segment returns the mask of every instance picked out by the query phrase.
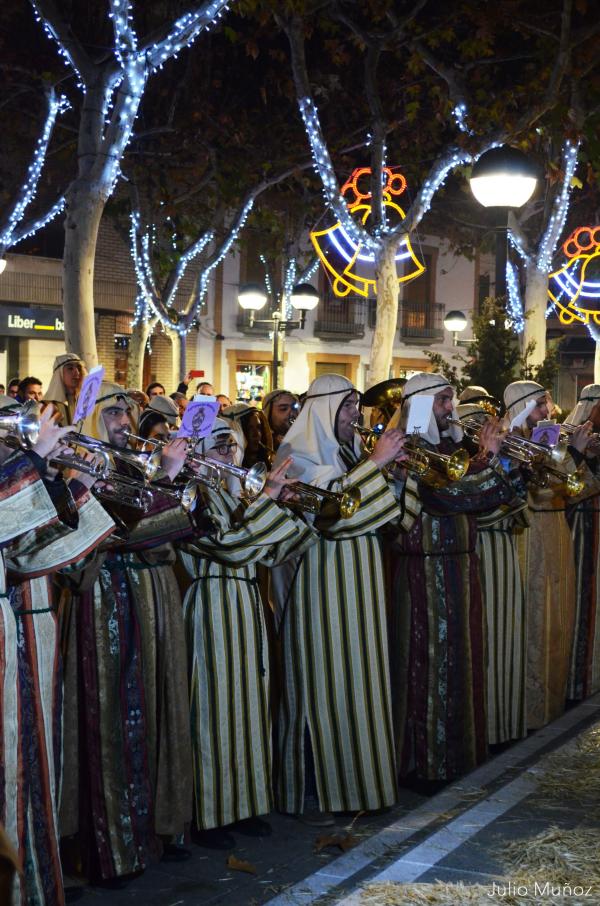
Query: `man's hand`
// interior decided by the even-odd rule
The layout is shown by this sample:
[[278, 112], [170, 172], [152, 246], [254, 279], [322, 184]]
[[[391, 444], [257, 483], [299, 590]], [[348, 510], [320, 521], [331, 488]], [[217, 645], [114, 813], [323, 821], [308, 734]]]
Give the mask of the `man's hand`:
[[33, 451], [42, 458], [49, 458], [53, 453], [58, 452], [62, 438], [72, 430], [72, 426], [59, 427], [56, 423], [57, 413], [52, 405], [48, 405], [44, 409], [40, 417], [40, 427], [38, 439], [32, 447]]
[[367, 458], [381, 468], [393, 462], [400, 462], [407, 458], [403, 451], [405, 440], [405, 435], [403, 431], [399, 429], [391, 429], [384, 432], [377, 441], [372, 454]]
[[482, 458], [490, 454], [497, 455], [502, 444], [504, 434], [501, 429], [500, 423], [497, 418], [489, 418], [482, 426], [479, 433], [479, 456]]
[[588, 420], [581, 425], [574, 429], [569, 439], [569, 445], [575, 448], [579, 452], [583, 454], [590, 441], [593, 426], [592, 422]]
[[277, 500], [282, 494], [282, 500], [288, 501], [293, 499], [293, 486], [299, 479], [287, 478], [285, 473], [293, 461], [293, 457], [287, 457], [280, 465], [273, 469], [268, 473], [264, 491], [272, 500]]
[[168, 476], [172, 482], [185, 465], [188, 447], [188, 442], [186, 438], [176, 438], [165, 445], [162, 452], [161, 466]]

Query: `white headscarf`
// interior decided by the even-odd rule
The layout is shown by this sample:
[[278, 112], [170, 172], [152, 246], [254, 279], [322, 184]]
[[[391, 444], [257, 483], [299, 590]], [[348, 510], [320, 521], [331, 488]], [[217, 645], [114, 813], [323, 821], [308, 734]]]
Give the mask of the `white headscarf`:
[[508, 417], [511, 423], [527, 409], [530, 411], [535, 408], [536, 400], [547, 393], [544, 387], [536, 382], [528, 380], [514, 381], [506, 387], [503, 396]]
[[[315, 379], [310, 386], [300, 413], [290, 428], [278, 450], [274, 463], [275, 467], [291, 455], [294, 461], [287, 474], [293, 477], [299, 477], [303, 482], [325, 487], [334, 479], [346, 473], [349, 468], [340, 455], [340, 444], [335, 432], [337, 413], [347, 396], [356, 391], [349, 379], [337, 374], [325, 374]], [[353, 440], [353, 448], [357, 459], [361, 454], [360, 440], [357, 433]]]
[[53, 366], [53, 374], [45, 394], [44, 395], [44, 400], [49, 401], [67, 403], [69, 402], [66, 393], [63, 378], [63, 372], [64, 366], [70, 363], [76, 363], [82, 366], [83, 370], [83, 376], [87, 375], [87, 370], [83, 361], [78, 355], [67, 353], [56, 357]]
[[600, 402], [600, 384], [591, 384], [585, 386], [582, 390], [578, 402], [575, 407], [566, 419], [567, 424], [580, 425], [589, 419], [592, 410], [597, 403]]
[[[399, 422], [403, 425], [407, 424], [409, 415], [410, 399], [416, 396], [433, 396], [447, 388], [452, 388], [450, 383], [443, 375], [424, 372], [420, 372], [409, 378], [404, 386], [402, 397], [403, 401], [401, 410], [397, 410], [388, 427], [396, 427]], [[432, 410], [429, 424], [426, 432], [420, 431], [421, 438], [434, 446], [439, 445], [441, 439], [435, 415]], [[463, 439], [463, 432], [459, 426], [451, 425], [445, 435], [457, 443]], [[454, 398], [451, 417], [458, 420], [458, 414], [456, 408], [456, 401]]]

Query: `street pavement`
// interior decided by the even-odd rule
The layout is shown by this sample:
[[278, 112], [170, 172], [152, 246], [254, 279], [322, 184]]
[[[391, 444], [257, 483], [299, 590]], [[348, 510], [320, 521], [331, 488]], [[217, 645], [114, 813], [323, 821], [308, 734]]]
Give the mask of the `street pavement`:
[[[598, 827], [599, 803], [583, 803], [562, 798], [551, 804], [536, 795], [536, 764], [545, 754], [568, 747], [589, 727], [600, 723], [600, 694], [567, 711], [559, 720], [506, 749], [466, 777], [431, 796], [407, 788], [402, 790], [399, 805], [382, 815], [337, 816], [336, 828], [313, 829], [290, 817], [277, 814], [269, 816], [274, 835], [260, 839], [236, 836], [237, 848], [226, 853], [192, 845], [192, 858], [184, 863], [158, 863], [119, 891], [87, 887], [79, 906], [198, 906], [229, 904], [236, 906], [301, 906], [305, 904], [359, 906], [361, 889], [366, 884], [388, 881], [413, 882], [442, 881], [469, 884], [490, 884], [506, 875], [497, 855], [503, 842], [534, 835], [553, 825], [566, 828], [584, 825]], [[254, 868], [256, 875], [233, 869], [226, 864], [230, 855]], [[600, 903], [600, 889], [590, 902]], [[323, 837], [335, 838], [324, 847]], [[345, 852], [341, 849], [350, 842], [353, 846]]]

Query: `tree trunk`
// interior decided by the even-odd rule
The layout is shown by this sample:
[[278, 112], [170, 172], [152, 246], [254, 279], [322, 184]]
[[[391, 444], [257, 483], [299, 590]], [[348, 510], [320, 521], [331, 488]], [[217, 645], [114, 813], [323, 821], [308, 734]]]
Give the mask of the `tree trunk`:
[[63, 260], [63, 296], [66, 350], [81, 356], [89, 369], [98, 364], [94, 318], [94, 264], [99, 227], [106, 200], [100, 192], [96, 192], [88, 185], [76, 182], [71, 188], [67, 197], [67, 213], [65, 223], [65, 244]]
[[182, 338], [179, 332], [175, 330], [166, 329], [166, 332], [171, 342], [171, 373], [168, 384], [167, 391], [167, 395], [175, 391], [180, 381], [180, 370], [182, 355], [185, 357], [185, 350], [181, 348], [185, 346], [185, 338]]
[[370, 363], [368, 375], [368, 385], [371, 386], [389, 378], [392, 361], [393, 347], [397, 329], [399, 291], [395, 259], [398, 240], [385, 247], [377, 257], [375, 272], [376, 277], [377, 295], [376, 323], [372, 341]]
[[548, 275], [537, 268], [533, 261], [527, 264], [526, 275], [525, 306], [525, 320], [523, 336], [523, 349], [525, 350], [530, 343], [535, 342], [535, 347], [528, 361], [533, 366], [541, 364], [546, 356], [546, 314], [548, 295]]
[[143, 372], [145, 351], [148, 338], [151, 334], [158, 319], [154, 318], [147, 321], [141, 318], [133, 327], [129, 343], [127, 382], [127, 387], [134, 389], [143, 389]]

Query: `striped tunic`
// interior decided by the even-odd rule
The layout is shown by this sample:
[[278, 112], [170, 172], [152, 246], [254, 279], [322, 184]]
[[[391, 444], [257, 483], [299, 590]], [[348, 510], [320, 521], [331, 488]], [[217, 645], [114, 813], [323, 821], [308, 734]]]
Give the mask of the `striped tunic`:
[[398, 505], [381, 471], [371, 461], [363, 461], [331, 485], [335, 489], [352, 484], [361, 492], [361, 504], [354, 516], [321, 528], [321, 537], [302, 557], [281, 619], [284, 677], [279, 726], [280, 767], [279, 808], [288, 813], [302, 813], [304, 805], [305, 779], [305, 740], [307, 731], [311, 743], [320, 809], [330, 811], [375, 809], [393, 804], [396, 798], [395, 763], [393, 745], [383, 567], [378, 529], [400, 514]]
[[91, 880], [106, 879], [142, 870], [158, 854], [156, 833], [183, 832], [183, 825], [190, 817], [191, 758], [187, 714], [187, 684], [181, 603], [168, 552], [145, 551], [186, 536], [194, 529], [190, 520], [179, 507], [161, 496], [133, 529], [126, 543], [112, 544], [85, 570], [68, 578], [75, 591], [63, 594], [63, 630], [67, 652], [65, 660], [65, 780], [61, 802], [60, 824], [63, 836], [77, 835], [84, 868]]
[[595, 495], [576, 504], [566, 512], [573, 539], [576, 575], [576, 595], [575, 630], [571, 658], [568, 692], [569, 699], [582, 699], [600, 691], [600, 584], [598, 578], [600, 571], [600, 497]]
[[273, 807], [272, 776], [272, 732], [270, 706], [268, 641], [256, 574], [256, 563], [270, 567], [290, 556], [298, 556], [316, 540], [316, 533], [302, 521], [272, 502], [267, 496], [261, 496], [245, 509], [223, 489], [220, 494], [212, 494], [205, 499], [215, 522], [215, 532], [182, 546], [181, 558], [193, 582], [186, 595], [184, 604], [189, 660], [194, 786], [197, 824], [203, 829], [223, 826], [248, 817], [268, 813]]
[[415, 770], [418, 777], [429, 780], [454, 779], [469, 771], [486, 758], [485, 665], [485, 636], [479, 560], [477, 554], [477, 515], [488, 512], [514, 500], [514, 489], [501, 471], [486, 467], [442, 488], [433, 489], [408, 477], [404, 499], [403, 531], [396, 541], [397, 564], [392, 586], [392, 670], [396, 743], [401, 774]]
[[25, 882], [21, 890], [21, 901], [28, 906], [60, 906], [64, 899], [58, 841], [58, 806], [61, 771], [62, 725], [62, 670], [56, 612], [51, 605], [52, 591], [48, 574], [84, 557], [114, 529], [111, 519], [83, 486], [73, 481], [74, 499], [78, 512], [78, 524], [75, 531], [56, 519], [42, 528], [19, 536], [6, 549], [7, 563], [11, 571], [11, 584], [8, 589], [11, 607], [16, 618], [18, 711], [14, 722], [18, 741], [18, 783], [13, 794], [17, 820], [17, 846], [24, 870]]
[[525, 500], [520, 507], [508, 512], [504, 509], [478, 519], [478, 532], [477, 551], [481, 566], [481, 579], [487, 646], [487, 730], [489, 745], [526, 737], [526, 688], [525, 675], [527, 644], [527, 627], [524, 589], [514, 532], [515, 526], [526, 527]]

